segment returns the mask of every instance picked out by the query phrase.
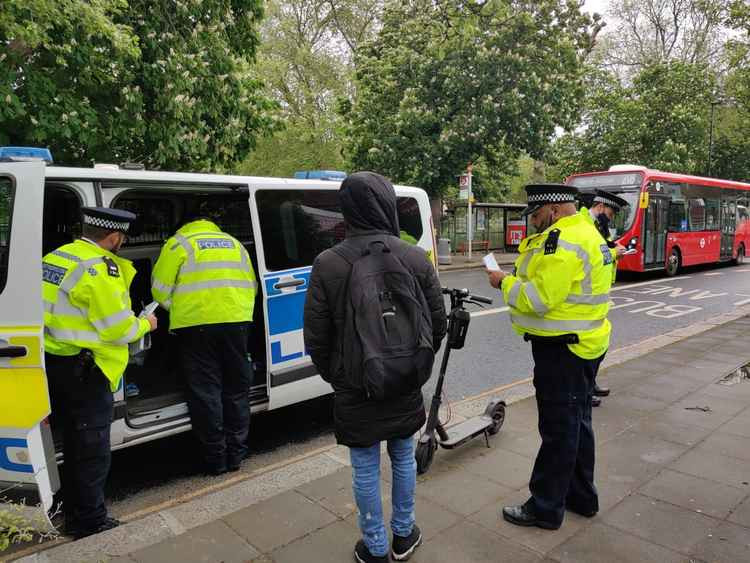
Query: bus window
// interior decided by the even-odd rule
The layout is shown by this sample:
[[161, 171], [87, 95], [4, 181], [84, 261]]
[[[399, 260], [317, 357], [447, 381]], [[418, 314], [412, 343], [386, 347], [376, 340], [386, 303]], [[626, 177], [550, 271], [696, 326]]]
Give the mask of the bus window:
[[683, 232], [687, 230], [686, 206], [684, 201], [671, 201], [669, 207], [669, 213], [668, 230], [671, 232]]
[[720, 230], [719, 211], [719, 200], [709, 199], [705, 199], [706, 219], [706, 230]]
[[423, 234], [422, 221], [418, 203], [415, 198], [407, 197], [398, 197], [398, 215], [400, 230], [414, 240], [419, 241]]
[[690, 231], [701, 231], [705, 230], [706, 224], [706, 209], [704, 200], [700, 198], [689, 199], [689, 221]]

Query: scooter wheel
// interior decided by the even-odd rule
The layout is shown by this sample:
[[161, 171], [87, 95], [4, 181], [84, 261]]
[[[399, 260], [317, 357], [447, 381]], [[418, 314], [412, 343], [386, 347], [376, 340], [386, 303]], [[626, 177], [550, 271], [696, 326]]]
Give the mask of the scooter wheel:
[[437, 441], [433, 435], [424, 441], [420, 440], [417, 444], [415, 452], [415, 457], [417, 465], [417, 473], [421, 475], [427, 472], [432, 463], [437, 446]]
[[492, 419], [492, 425], [487, 430], [490, 435], [494, 435], [498, 433], [504, 422], [505, 418], [505, 410], [506, 404], [502, 401], [492, 401], [487, 407], [484, 414]]

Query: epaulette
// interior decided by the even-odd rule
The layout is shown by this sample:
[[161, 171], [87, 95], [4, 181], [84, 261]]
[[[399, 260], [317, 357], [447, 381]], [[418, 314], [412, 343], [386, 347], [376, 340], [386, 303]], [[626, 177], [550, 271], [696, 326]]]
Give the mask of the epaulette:
[[548, 234], [545, 242], [544, 253], [546, 255], [554, 254], [556, 251], [560, 234], [560, 229], [552, 229]]
[[114, 277], [119, 277], [119, 269], [115, 261], [110, 258], [105, 256], [101, 258], [107, 267], [107, 272], [109, 276]]

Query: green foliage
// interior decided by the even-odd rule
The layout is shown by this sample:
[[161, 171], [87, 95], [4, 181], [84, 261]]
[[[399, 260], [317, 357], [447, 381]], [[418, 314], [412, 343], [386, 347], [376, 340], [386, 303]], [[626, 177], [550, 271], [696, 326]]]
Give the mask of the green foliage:
[[556, 141], [551, 161], [554, 166], [553, 177], [559, 179], [573, 172], [604, 170], [614, 164], [626, 163], [643, 165], [667, 171], [697, 174], [704, 174], [707, 166], [711, 106], [716, 85], [715, 75], [705, 66], [674, 62], [647, 66], [634, 77], [632, 85], [626, 86], [614, 74], [598, 71], [591, 72], [583, 122], [577, 130], [563, 136]]
[[269, 113], [275, 106], [260, 93], [261, 84], [251, 68], [258, 42], [256, 26], [262, 15], [261, 0], [5, 0], [0, 15], [0, 96], [6, 103], [0, 107], [0, 143], [43, 145], [50, 146], [57, 161], [67, 164], [88, 164], [92, 161], [141, 161], [152, 167], [179, 169], [227, 169], [250, 151], [256, 135], [274, 127]]
[[446, 192], [469, 162], [481, 163], [493, 174], [513, 172], [515, 160], [521, 149], [536, 157], [543, 155], [556, 126], [572, 126], [576, 120], [582, 95], [581, 62], [600, 27], [588, 16], [581, 13], [577, 3], [548, 0], [525, 2], [502, 0], [483, 2], [472, 0], [410, 0], [404, 3], [394, 2], [387, 4], [379, 36], [358, 50], [355, 82], [358, 95], [347, 115], [349, 140], [348, 155], [353, 169], [373, 169], [390, 176], [395, 181], [422, 186], [433, 196]]

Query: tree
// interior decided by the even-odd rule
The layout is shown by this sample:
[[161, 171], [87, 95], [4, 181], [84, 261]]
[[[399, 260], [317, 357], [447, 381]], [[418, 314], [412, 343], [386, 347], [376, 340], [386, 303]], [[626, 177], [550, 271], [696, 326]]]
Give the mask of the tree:
[[483, 161], [494, 171], [510, 172], [521, 149], [534, 156], [542, 155], [556, 126], [572, 126], [577, 116], [582, 92], [581, 61], [592, 46], [600, 26], [580, 11], [578, 3], [544, 0], [533, 2], [498, 0], [483, 3], [475, 0], [410, 0], [404, 3], [389, 3], [384, 11], [383, 26], [376, 39], [363, 45], [356, 55], [356, 97], [348, 115], [348, 155], [352, 168], [376, 170], [399, 182], [419, 185], [435, 196], [456, 182], [456, 177], [469, 162]]
[[267, 15], [261, 30], [262, 42], [259, 52], [259, 67], [267, 86], [267, 93], [280, 104], [283, 130], [259, 140], [258, 146], [239, 169], [244, 172], [277, 176], [288, 176], [300, 169], [340, 169], [344, 168], [342, 123], [337, 108], [352, 97], [353, 52], [361, 42], [373, 35], [382, 0], [271, 0], [267, 5]]
[[0, 15], [0, 95], [6, 102], [0, 113], [0, 138], [3, 143], [49, 145], [57, 159], [67, 164], [89, 164], [93, 161], [134, 160], [155, 167], [182, 169], [228, 169], [249, 152], [258, 133], [272, 129], [272, 103], [260, 94], [261, 83], [251, 69], [258, 41], [257, 25], [262, 15], [261, 0], [5, 0]]
[[591, 88], [588, 95], [582, 125], [575, 131], [564, 135], [556, 141], [552, 159], [558, 179], [574, 172], [605, 170], [613, 164], [626, 163], [639, 164], [659, 169], [684, 173], [705, 174], [707, 163], [711, 105], [716, 85], [716, 78], [706, 66], [674, 62], [650, 65], [642, 70], [633, 78], [632, 85], [628, 86], [614, 74], [599, 71], [591, 74]]
[[612, 0], [608, 13], [613, 22], [611, 31], [606, 30], [598, 47], [603, 65], [613, 68], [622, 76], [630, 77], [649, 65], [675, 61], [690, 64], [720, 65], [723, 61], [724, 47], [727, 34], [725, 24], [731, 0]]

